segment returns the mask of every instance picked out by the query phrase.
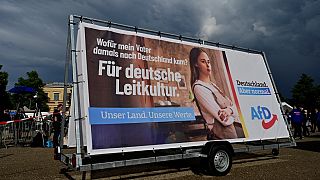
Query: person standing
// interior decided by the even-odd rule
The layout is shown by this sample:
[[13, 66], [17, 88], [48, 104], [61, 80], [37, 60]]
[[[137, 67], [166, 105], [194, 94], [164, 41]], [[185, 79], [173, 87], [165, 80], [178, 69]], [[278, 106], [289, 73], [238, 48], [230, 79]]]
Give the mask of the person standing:
[[11, 117], [8, 109], [7, 109], [4, 111], [3, 118], [0, 118], [0, 121], [6, 121], [4, 122], [9, 121], [11, 120]]
[[315, 109], [316, 115], [316, 123], [318, 130], [319, 133], [320, 131], [320, 113], [318, 109], [317, 108]]
[[191, 82], [192, 90], [195, 96], [195, 99], [201, 114], [206, 123], [206, 125], [209, 131], [208, 134], [208, 140], [217, 139], [233, 139], [238, 138], [234, 124], [233, 124], [236, 119], [238, 119], [238, 114], [235, 107], [230, 99], [220, 89], [216, 84], [211, 81], [210, 76], [212, 72], [211, 61], [208, 55], [203, 49], [199, 48], [191, 48], [189, 59], [190, 57]]
[[312, 109], [314, 110], [312, 111], [310, 116], [311, 118], [311, 132], [314, 133], [316, 129], [316, 119], [317, 121], [316, 109]]
[[303, 116], [301, 110], [299, 109], [295, 106], [294, 107], [290, 113], [292, 124], [292, 125], [294, 128], [294, 137], [295, 139], [298, 135], [299, 136], [301, 140], [302, 138], [302, 126]]
[[300, 137], [298, 138], [302, 139], [303, 135], [302, 137], [302, 130], [304, 115], [302, 111], [300, 110], [302, 109], [295, 106], [294, 106], [293, 110], [290, 113], [292, 126], [294, 129], [294, 138]]
[[59, 140], [59, 139], [61, 132], [61, 127], [62, 117], [61, 112], [62, 108], [62, 104], [59, 104], [55, 110], [54, 109], [53, 116], [53, 129], [54, 133], [53, 138], [54, 156], [54, 159], [59, 159], [59, 154], [58, 149], [60, 145]]
[[310, 119], [310, 115], [307, 110], [303, 110], [303, 108], [301, 111], [303, 114], [302, 128], [303, 132], [303, 136], [310, 136], [310, 132], [309, 131], [308, 126]]

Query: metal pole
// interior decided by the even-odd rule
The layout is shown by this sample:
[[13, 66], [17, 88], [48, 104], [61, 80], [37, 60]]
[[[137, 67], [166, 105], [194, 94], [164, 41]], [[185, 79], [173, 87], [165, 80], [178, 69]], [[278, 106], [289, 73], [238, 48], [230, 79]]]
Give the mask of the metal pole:
[[279, 104], [280, 104], [280, 107], [282, 115], [284, 118], [287, 128], [287, 130], [288, 130], [291, 142], [295, 144], [295, 141], [292, 135], [291, 131], [289, 127], [287, 118], [284, 115], [284, 111], [281, 103], [281, 99], [280, 99], [278, 91], [275, 85], [275, 83], [269, 67], [266, 56], [264, 52], [262, 52], [262, 54], [267, 70], [273, 86], [275, 93], [276, 96]]
[[74, 120], [75, 118], [76, 132], [76, 167], [79, 168], [82, 164], [82, 158], [81, 156], [83, 143], [82, 145], [82, 130], [81, 125], [82, 127], [81, 115], [81, 111], [79, 97], [79, 90], [77, 66], [76, 55], [75, 43], [74, 34], [74, 20], [73, 15], [70, 15], [69, 20], [70, 33], [71, 51], [72, 72], [74, 87], [73, 85], [74, 95], [73, 101], [74, 100], [75, 111], [75, 115]]
[[18, 132], [17, 123], [13, 122], [14, 136], [14, 143], [16, 147], [18, 143], [18, 136], [17, 138], [18, 134], [17, 130]]
[[204, 42], [205, 44], [209, 44], [212, 46], [225, 48], [229, 49], [233, 49], [245, 52], [248, 52], [257, 54], [261, 54], [261, 51], [256, 50], [252, 49], [245, 48], [232, 45], [222, 44], [224, 43], [218, 43], [207, 41], [206, 41], [199, 39], [185, 36], [169, 33], [152, 30], [138, 27], [134, 26], [131, 26], [123, 24], [113, 22], [105, 20], [101, 20], [92, 18], [85, 17], [77, 15], [73, 15], [74, 17], [82, 20], [86, 20], [91, 22], [95, 22], [99, 23], [106, 24], [109, 26], [114, 26], [122, 28], [130, 29], [134, 31], [147, 32], [145, 33], [158, 34], [160, 37], [160, 35], [167, 36], [181, 40], [185, 40], [191, 42], [199, 42], [199, 40]]
[[70, 26], [68, 26], [68, 31], [67, 44], [66, 57], [65, 64], [64, 81], [64, 89], [63, 102], [62, 119], [61, 127], [60, 140], [60, 153], [62, 153], [64, 136], [64, 129], [66, 118], [66, 111], [67, 99], [68, 81], [70, 58]]

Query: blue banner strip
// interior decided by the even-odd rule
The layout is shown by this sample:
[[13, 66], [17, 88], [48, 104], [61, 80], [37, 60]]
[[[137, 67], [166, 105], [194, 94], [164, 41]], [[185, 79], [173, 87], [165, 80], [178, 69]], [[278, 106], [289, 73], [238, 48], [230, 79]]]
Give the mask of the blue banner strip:
[[89, 119], [91, 124], [121, 124], [136, 123], [159, 122], [187, 121], [191, 121], [195, 119], [193, 108], [185, 107], [168, 107], [146, 108], [103, 108], [89, 107]]
[[240, 95], [271, 95], [270, 89], [267, 87], [238, 87], [238, 91]]

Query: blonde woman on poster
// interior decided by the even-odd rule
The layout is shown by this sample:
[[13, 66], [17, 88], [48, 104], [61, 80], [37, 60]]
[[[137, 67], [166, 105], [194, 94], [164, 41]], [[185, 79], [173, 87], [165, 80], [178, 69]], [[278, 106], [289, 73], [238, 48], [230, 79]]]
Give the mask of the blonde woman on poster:
[[189, 60], [190, 58], [191, 81], [192, 89], [194, 94], [197, 105], [209, 131], [208, 134], [208, 139], [232, 139], [237, 138], [236, 130], [233, 123], [238, 116], [237, 112], [231, 100], [222, 92], [218, 86], [211, 81], [210, 76], [212, 72], [212, 68], [208, 54], [201, 48], [193, 48], [190, 52]]

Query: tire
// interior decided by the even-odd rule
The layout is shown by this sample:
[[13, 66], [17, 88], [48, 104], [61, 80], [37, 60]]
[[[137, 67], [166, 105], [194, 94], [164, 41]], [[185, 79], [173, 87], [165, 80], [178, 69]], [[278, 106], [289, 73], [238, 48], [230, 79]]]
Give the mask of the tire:
[[222, 145], [212, 145], [212, 146], [208, 155], [208, 160], [207, 158], [208, 164], [208, 173], [210, 173], [212, 175], [219, 176], [223, 176], [227, 175], [230, 171], [232, 166], [232, 156], [231, 152], [226, 146]]

